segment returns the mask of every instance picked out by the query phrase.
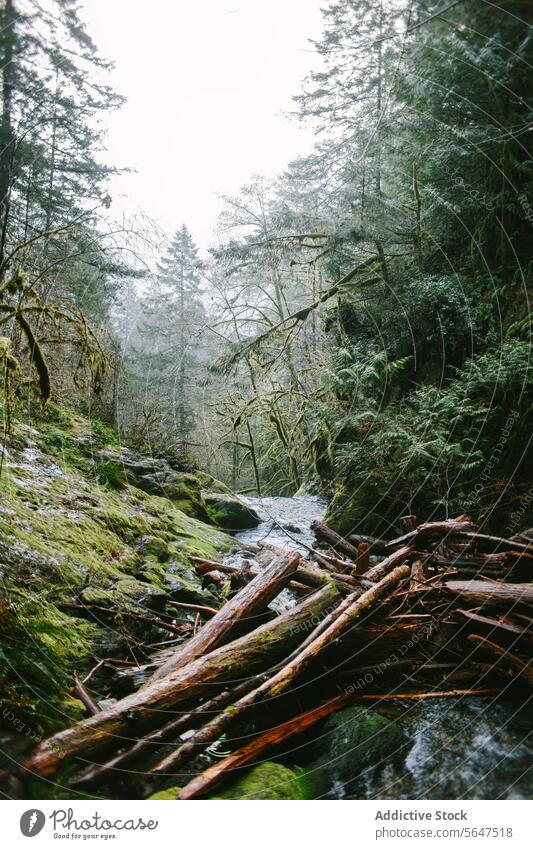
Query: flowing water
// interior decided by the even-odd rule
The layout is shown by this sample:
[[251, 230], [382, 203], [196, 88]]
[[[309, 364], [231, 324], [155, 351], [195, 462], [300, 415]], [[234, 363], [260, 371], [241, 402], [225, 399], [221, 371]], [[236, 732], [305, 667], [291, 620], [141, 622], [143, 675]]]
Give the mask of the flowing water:
[[[531, 700], [526, 706], [509, 700], [469, 697], [468, 698], [386, 702], [384, 706], [388, 716], [395, 719], [403, 729], [407, 743], [402, 756], [363, 771], [355, 785], [351, 783], [348, 791], [341, 779], [334, 783], [333, 798], [432, 799], [486, 798], [518, 799], [531, 798], [533, 755], [531, 740]], [[245, 498], [246, 502], [264, 519], [257, 528], [237, 535], [242, 542], [256, 544], [265, 542], [280, 548], [306, 551], [305, 546], [313, 546], [315, 542], [310, 526], [312, 520], [322, 517], [325, 505], [321, 498], [303, 496], [291, 498]]]

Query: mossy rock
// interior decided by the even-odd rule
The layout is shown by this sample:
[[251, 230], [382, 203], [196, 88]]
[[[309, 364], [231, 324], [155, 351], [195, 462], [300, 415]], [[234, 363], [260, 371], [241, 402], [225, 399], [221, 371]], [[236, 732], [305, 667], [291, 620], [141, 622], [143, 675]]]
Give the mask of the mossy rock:
[[[303, 800], [313, 798], [308, 794], [309, 790], [307, 783], [303, 781], [299, 770], [293, 770], [281, 764], [272, 762], [265, 762], [253, 768], [226, 788], [209, 797], [214, 800]], [[149, 800], [177, 800], [181, 788], [175, 786], [149, 796]]]
[[305, 777], [313, 788], [316, 796], [326, 795], [335, 787], [343, 786], [345, 795], [352, 792], [363, 771], [370, 768], [382, 767], [387, 759], [400, 753], [406, 742], [403, 733], [397, 724], [373, 710], [358, 705], [354, 705], [339, 712], [328, 718], [322, 727], [313, 744], [313, 748], [317, 755], [307, 767]]
[[157, 560], [164, 561], [168, 560], [170, 556], [170, 550], [167, 541], [158, 536], [146, 535], [139, 539], [136, 547], [138, 552], [144, 556], [151, 556], [156, 558]]
[[374, 486], [359, 487], [354, 493], [349, 494], [343, 491], [337, 491], [329, 504], [323, 521], [326, 525], [344, 536], [354, 533], [361, 533], [373, 536], [381, 536], [388, 532], [395, 517], [407, 512], [407, 505], [391, 505], [387, 491], [381, 492]]
[[260, 523], [261, 519], [255, 511], [234, 495], [215, 492], [204, 492], [203, 497], [213, 521], [220, 527], [227, 531], [236, 532], [246, 530], [255, 527]]

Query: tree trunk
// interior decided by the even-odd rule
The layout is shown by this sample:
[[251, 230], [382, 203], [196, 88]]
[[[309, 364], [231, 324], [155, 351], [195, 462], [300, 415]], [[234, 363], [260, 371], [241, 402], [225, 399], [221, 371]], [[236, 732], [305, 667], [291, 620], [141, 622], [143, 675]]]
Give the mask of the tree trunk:
[[291, 553], [276, 560], [261, 572], [220, 609], [217, 615], [204, 624], [197, 634], [180, 646], [173, 656], [159, 668], [149, 680], [147, 686], [193, 661], [197, 658], [211, 651], [218, 646], [229, 641], [237, 628], [245, 621], [264, 609], [279, 593], [295, 574], [300, 558], [298, 553]]
[[1, 33], [2, 41], [2, 115], [0, 133], [0, 268], [4, 260], [8, 225], [15, 142], [12, 123], [12, 104], [14, 85], [14, 60], [15, 24], [16, 14], [13, 0], [5, 0], [5, 7], [2, 19], [2, 29]]
[[53, 775], [64, 759], [90, 753], [91, 757], [98, 751], [120, 743], [121, 735], [134, 739], [145, 729], [152, 729], [163, 719], [168, 719], [168, 712], [192, 704], [196, 700], [205, 698], [230, 680], [243, 679], [269, 667], [293, 649], [313, 624], [324, 616], [341, 600], [335, 587], [331, 585], [306, 598], [301, 604], [249, 634], [219, 648], [145, 688], [128, 696], [96, 715], [69, 729], [62, 731], [40, 744], [26, 765], [27, 769], [41, 775]]

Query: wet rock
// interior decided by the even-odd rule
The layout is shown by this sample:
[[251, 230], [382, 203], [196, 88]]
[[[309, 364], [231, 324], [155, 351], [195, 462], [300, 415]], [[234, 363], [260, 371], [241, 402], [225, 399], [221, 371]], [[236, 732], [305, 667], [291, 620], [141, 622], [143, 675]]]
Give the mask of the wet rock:
[[170, 550], [167, 542], [160, 537], [147, 535], [140, 538], [136, 547], [137, 551], [144, 556], [152, 556], [159, 560], [164, 561], [169, 559], [170, 555]]
[[228, 531], [236, 532], [245, 530], [256, 527], [260, 523], [261, 519], [255, 511], [235, 496], [228, 494], [209, 492], [204, 492], [203, 497], [212, 518], [218, 526]]
[[327, 719], [313, 743], [313, 749], [316, 755], [306, 769], [306, 778], [312, 784], [315, 797], [331, 795], [337, 798], [356, 794], [357, 785], [365, 770], [383, 767], [387, 760], [400, 753], [406, 741], [402, 732], [398, 725], [375, 711], [358, 705], [340, 711]]

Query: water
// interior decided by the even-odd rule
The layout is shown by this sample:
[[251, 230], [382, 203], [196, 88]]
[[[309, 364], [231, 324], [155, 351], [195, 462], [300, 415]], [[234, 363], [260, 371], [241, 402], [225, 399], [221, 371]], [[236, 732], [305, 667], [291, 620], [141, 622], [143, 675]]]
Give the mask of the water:
[[[387, 715], [401, 726], [408, 742], [401, 757], [389, 760], [378, 767], [364, 770], [355, 784], [350, 784], [349, 793], [341, 780], [333, 780], [333, 788], [329, 798], [428, 799], [520, 799], [531, 798], [533, 754], [531, 735], [531, 704], [519, 705], [511, 701], [470, 697], [459, 699], [435, 699], [415, 701], [385, 702]], [[259, 544], [265, 542], [279, 548], [307, 552], [306, 546], [315, 546], [315, 539], [310, 527], [312, 520], [322, 518], [325, 506], [321, 498], [302, 496], [291, 498], [244, 498], [264, 520], [257, 528], [237, 534], [237, 538], [247, 543]], [[284, 593], [280, 606], [290, 605], [289, 593]]]
[[256, 544], [267, 543], [273, 546], [307, 553], [306, 546], [315, 546], [315, 539], [310, 527], [312, 520], [321, 519], [325, 511], [326, 502], [317, 496], [276, 497], [255, 498], [240, 496], [242, 500], [254, 509], [263, 520], [256, 528], [237, 534], [236, 537], [244, 542]]

